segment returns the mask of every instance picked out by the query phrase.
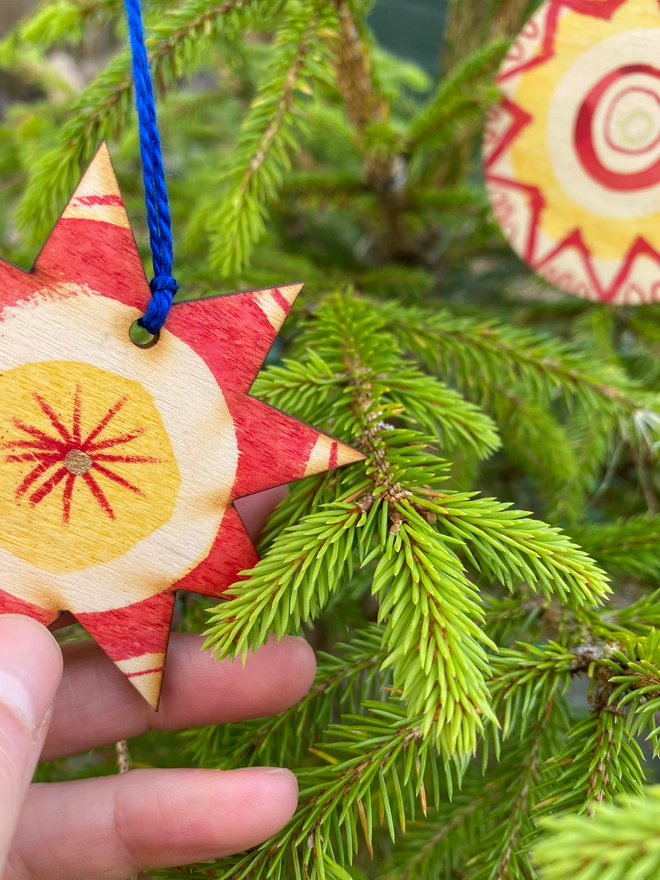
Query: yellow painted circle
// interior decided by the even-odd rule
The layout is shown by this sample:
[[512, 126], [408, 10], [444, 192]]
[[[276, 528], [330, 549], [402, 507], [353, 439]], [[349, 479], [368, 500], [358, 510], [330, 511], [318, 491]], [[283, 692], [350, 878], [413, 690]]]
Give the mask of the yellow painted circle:
[[53, 573], [73, 572], [115, 560], [170, 520], [175, 508], [181, 480], [172, 446], [153, 398], [141, 384], [84, 362], [54, 360], [25, 364], [0, 373], [0, 546], [36, 568]]

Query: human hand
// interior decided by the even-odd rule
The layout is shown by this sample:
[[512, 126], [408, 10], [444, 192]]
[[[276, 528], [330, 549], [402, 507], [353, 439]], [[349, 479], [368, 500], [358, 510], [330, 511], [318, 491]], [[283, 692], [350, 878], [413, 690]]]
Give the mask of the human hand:
[[269, 837], [288, 821], [297, 806], [297, 781], [287, 770], [254, 768], [228, 771], [200, 770], [136, 770], [123, 775], [61, 783], [28, 785], [42, 745], [45, 760], [73, 754], [143, 733], [150, 729], [170, 730], [234, 721], [277, 713], [296, 702], [312, 684], [315, 664], [312, 649], [302, 640], [286, 637], [279, 645], [272, 640], [242, 665], [216, 661], [201, 650], [202, 638], [191, 634], [172, 634], [160, 711], [155, 714], [95, 644], [85, 641], [64, 644], [64, 674], [48, 730], [48, 708], [58, 684], [61, 667], [60, 649], [48, 631], [26, 617], [0, 617], [0, 865], [9, 849], [3, 880], [123, 880], [139, 871], [211, 859], [246, 849]]
[[[123, 775], [53, 784], [29, 784], [39, 755], [50, 760], [139, 735], [150, 729], [171, 730], [235, 721], [274, 714], [294, 704], [311, 686], [316, 668], [313, 652], [304, 641], [292, 638], [269, 642], [245, 664], [218, 662], [202, 649], [202, 637], [189, 634], [172, 634], [160, 710], [155, 714], [95, 643], [84, 641], [64, 644], [62, 652], [49, 631], [25, 617], [0, 617], [0, 877], [5, 880], [122, 880], [143, 870], [203, 861], [246, 849], [268, 838], [289, 820], [298, 802], [294, 775], [284, 770], [257, 768], [228, 771], [198, 770], [136, 770]], [[246, 515], [252, 525], [264, 514], [259, 505]]]

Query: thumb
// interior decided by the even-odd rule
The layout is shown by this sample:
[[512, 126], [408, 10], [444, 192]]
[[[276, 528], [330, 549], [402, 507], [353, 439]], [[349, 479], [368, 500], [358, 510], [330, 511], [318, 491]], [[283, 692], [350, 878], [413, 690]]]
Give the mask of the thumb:
[[50, 718], [50, 709], [62, 675], [62, 656], [59, 646], [51, 634], [40, 624], [26, 617], [15, 615], [0, 616], [0, 877], [14, 833], [20, 810], [41, 751]]

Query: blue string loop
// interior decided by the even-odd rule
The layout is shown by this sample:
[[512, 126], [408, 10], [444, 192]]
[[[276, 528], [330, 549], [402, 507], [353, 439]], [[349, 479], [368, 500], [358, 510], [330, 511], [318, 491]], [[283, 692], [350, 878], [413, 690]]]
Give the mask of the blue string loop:
[[152, 335], [156, 336], [164, 324], [172, 304], [173, 298], [178, 289], [178, 284], [172, 276], [156, 276], [151, 280], [150, 285], [152, 296], [148, 309], [144, 316], [137, 322]]
[[132, 64], [146, 207], [154, 276], [150, 284], [152, 298], [145, 314], [138, 323], [156, 337], [165, 322], [178, 286], [173, 276], [173, 246], [170, 213], [160, 138], [157, 123], [154, 95], [145, 43], [140, 4], [140, 0], [125, 0], [128, 22], [132, 55]]

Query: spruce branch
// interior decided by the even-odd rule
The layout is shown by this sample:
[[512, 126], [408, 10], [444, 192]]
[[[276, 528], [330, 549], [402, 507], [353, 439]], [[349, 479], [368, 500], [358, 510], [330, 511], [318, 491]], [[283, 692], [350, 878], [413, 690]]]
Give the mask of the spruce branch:
[[515, 580], [524, 581], [548, 597], [555, 595], [563, 601], [586, 606], [597, 604], [610, 592], [607, 577], [561, 530], [530, 518], [528, 514], [491, 499], [474, 497], [475, 493], [446, 493], [426, 492], [422, 489], [414, 502], [434, 515], [439, 529], [450, 537], [460, 541], [469, 560], [476, 568], [511, 589]]
[[523, 584], [509, 593], [499, 596], [486, 594], [484, 598], [487, 632], [499, 646], [508, 647], [531, 638], [535, 633], [540, 637], [545, 631], [549, 622], [554, 622], [554, 609], [561, 611], [561, 607], [556, 600], [548, 600], [531, 590]]
[[[397, 406], [399, 419], [429, 434], [434, 434], [441, 449], [451, 451], [458, 446], [468, 446], [479, 458], [485, 458], [498, 447], [499, 441], [493, 423], [481, 410], [435, 378], [423, 374], [394, 352], [387, 372], [381, 369], [374, 380], [379, 398], [386, 406]], [[315, 420], [317, 424], [331, 428], [334, 410], [345, 403], [346, 393], [350, 391], [352, 378], [349, 369], [337, 373], [312, 350], [304, 363], [285, 359], [283, 367], [270, 368], [262, 373], [254, 388], [255, 395], [277, 407], [293, 413], [303, 420]]]
[[448, 76], [442, 78], [434, 94], [411, 123], [407, 139], [406, 150], [413, 154], [422, 148], [427, 147], [457, 120], [461, 120], [474, 111], [475, 107], [480, 111], [483, 106], [494, 103], [498, 98], [498, 90], [491, 85], [493, 75], [499, 66], [510, 46], [510, 39], [498, 39], [481, 48], [461, 61]]
[[271, 631], [280, 639], [288, 631], [298, 629], [303, 622], [315, 616], [351, 572], [358, 524], [364, 525], [367, 515], [355, 502], [338, 501], [324, 506], [317, 511], [303, 517], [295, 524], [285, 529], [273, 542], [268, 554], [253, 568], [248, 577], [232, 587], [229, 601], [225, 601], [214, 609], [209, 621], [205, 646], [219, 659], [240, 656], [245, 660], [249, 650], [255, 650], [265, 642]]
[[488, 784], [494, 790], [491, 809], [493, 814], [473, 846], [473, 853], [468, 862], [469, 876], [475, 880], [529, 880], [534, 874], [528, 847], [530, 842], [537, 834], [533, 819], [535, 808], [539, 800], [539, 787], [543, 777], [544, 765], [556, 752], [559, 744], [566, 713], [556, 708], [553, 700], [544, 707], [543, 715], [525, 729], [517, 740], [512, 740], [498, 765], [492, 768]]
[[338, 14], [338, 31], [333, 46], [336, 75], [336, 83], [355, 133], [355, 142], [365, 161], [365, 177], [368, 187], [377, 197], [378, 217], [384, 228], [384, 241], [387, 252], [392, 256], [406, 253], [405, 229], [402, 222], [405, 208], [408, 177], [407, 159], [404, 153], [401, 135], [390, 121], [391, 111], [389, 100], [378, 82], [365, 20], [366, 8], [352, 0], [334, 0]]
[[382, 876], [382, 880], [434, 880], [439, 876], [454, 876], [462, 870], [468, 860], [468, 853], [475, 840], [484, 833], [484, 821], [487, 817], [496, 795], [493, 786], [479, 777], [477, 784], [472, 784], [467, 792], [464, 787], [453, 798], [442, 803], [422, 821], [410, 823], [405, 836], [399, 840], [393, 854], [392, 865]]
[[[428, 439], [420, 432], [392, 427], [391, 421], [406, 412], [396, 399], [410, 387], [391, 368], [398, 351], [370, 318], [370, 307], [349, 296], [332, 298], [322, 305], [304, 340], [313, 352], [303, 363], [274, 369], [259, 389], [274, 404], [293, 407], [296, 414], [325, 413], [331, 426], [342, 436], [351, 437], [368, 456], [366, 469], [347, 485], [336, 477], [316, 484], [317, 499], [308, 514], [301, 513], [309, 500], [302, 490], [294, 493], [279, 521], [285, 529], [274, 539], [271, 550], [246, 580], [232, 589], [233, 599], [214, 610], [207, 644], [221, 656], [235, 656], [257, 648], [272, 630], [280, 637], [291, 626], [296, 627], [323, 608], [337, 582], [350, 573], [354, 550], [363, 566], [375, 561], [372, 591], [377, 597], [388, 655], [383, 667], [392, 667], [395, 685], [412, 715], [422, 717], [422, 730], [448, 756], [474, 753], [485, 717], [494, 722], [487, 685], [490, 669], [485, 648], [495, 648], [483, 631], [484, 615], [478, 588], [468, 578], [457, 554], [464, 555], [473, 566], [512, 589], [515, 581], [525, 581], [548, 596], [556, 595], [576, 606], [596, 604], [608, 591], [604, 574], [559, 531], [492, 500], [438, 490], [446, 477], [443, 463], [428, 448]], [[383, 401], [391, 393], [392, 403]]]
[[342, 487], [335, 474], [331, 472], [327, 474], [310, 476], [289, 486], [289, 493], [278, 505], [267, 521], [261, 536], [258, 547], [262, 553], [266, 552], [278, 535], [285, 529], [297, 523], [304, 515], [318, 511], [326, 503], [341, 499]]
[[578, 467], [575, 453], [566, 431], [557, 418], [546, 409], [531, 402], [514, 389], [493, 385], [489, 392], [489, 408], [495, 417], [500, 430], [503, 448], [508, 457], [522, 468], [524, 472], [534, 477], [548, 494], [562, 485], [577, 478]]
[[496, 648], [482, 630], [483, 613], [476, 588], [466, 577], [462, 566], [451, 549], [445, 546], [431, 526], [411, 507], [402, 503], [399, 507], [402, 521], [392, 528], [382, 557], [375, 571], [372, 590], [380, 599], [379, 619], [386, 622], [384, 639], [390, 653], [383, 666], [393, 666], [395, 688], [399, 688], [411, 714], [422, 716], [422, 733], [433, 737], [441, 751], [448, 755], [470, 755], [476, 750], [478, 736], [483, 730], [483, 719], [496, 721], [489, 704], [487, 682], [489, 665], [485, 647]]
[[[18, 225], [37, 239], [44, 238], [74, 187], [83, 167], [103, 139], [113, 137], [125, 123], [131, 111], [132, 80], [130, 53], [126, 50], [119, 53], [96, 79], [75, 101], [58, 137], [57, 144], [36, 163], [16, 214]], [[265, 4], [252, 0], [230, 0], [209, 4], [208, 0], [187, 0], [180, 8], [167, 13], [155, 30], [157, 36], [147, 39], [152, 75], [157, 79], [176, 79], [185, 70], [190, 72], [204, 48], [212, 44], [221, 33], [223, 41], [231, 41], [252, 20], [253, 10], [257, 8], [263, 16], [280, 4], [280, 0], [266, 0]]]
[[[495, 720], [488, 704], [486, 677], [489, 667], [483, 644], [494, 647], [479, 625], [483, 618], [478, 596], [451, 547], [441, 540], [432, 525], [405, 500], [412, 495], [410, 476], [415, 473], [410, 460], [408, 480], [390, 453], [398, 432], [382, 421], [384, 409], [376, 393], [374, 371], [365, 359], [364, 347], [359, 338], [341, 332], [331, 306], [325, 315], [326, 329], [334, 334], [351, 380], [352, 409], [358, 426], [358, 442], [369, 455], [372, 465], [366, 469], [373, 481], [372, 497], [386, 514], [380, 530], [381, 555], [374, 574], [372, 592], [380, 598], [379, 620], [386, 621], [384, 640], [390, 652], [384, 666], [393, 665], [395, 689], [399, 687], [412, 715], [422, 715], [422, 730], [425, 735], [432, 734], [439, 748], [448, 755], [466, 755], [474, 753], [484, 717]], [[410, 443], [406, 450], [410, 456], [415, 447]]]
[[643, 515], [608, 523], [592, 523], [571, 527], [571, 535], [588, 554], [607, 570], [619, 576], [634, 577], [647, 582], [656, 582], [660, 576], [660, 558], [658, 552], [658, 547], [660, 540], [660, 516]]
[[[356, 829], [361, 826], [366, 845], [371, 846], [373, 831], [379, 815], [391, 837], [395, 839], [397, 825], [405, 830], [407, 819], [414, 817], [416, 800], [425, 803], [424, 779], [431, 748], [423, 740], [419, 726], [409, 719], [394, 701], [386, 703], [369, 703], [369, 718], [345, 719], [335, 732], [343, 741], [323, 744], [324, 753], [330, 760], [329, 765], [300, 774], [301, 789], [300, 806], [292, 821], [283, 831], [250, 852], [231, 857], [220, 863], [216, 875], [219, 880], [240, 880], [246, 878], [278, 880], [291, 875], [317, 880], [345, 880], [349, 876], [343, 866], [352, 863], [359, 842]], [[289, 854], [294, 863], [292, 871], [287, 864]]]
[[44, 238], [76, 184], [82, 168], [102, 139], [111, 137], [130, 110], [130, 94], [131, 82], [129, 53], [125, 51], [119, 54], [75, 102], [70, 120], [63, 125], [56, 147], [49, 151], [36, 163], [16, 212], [17, 224], [35, 239]]
[[399, 213], [404, 201], [403, 196], [407, 175], [399, 137], [389, 123], [391, 110], [386, 96], [380, 87], [374, 68], [371, 45], [367, 35], [364, 13], [353, 0], [334, 0], [338, 14], [338, 32], [334, 47], [337, 87], [342, 97], [348, 117], [355, 131], [356, 141], [366, 158], [366, 179], [369, 186], [378, 195], [392, 234], [399, 224]]
[[599, 622], [616, 627], [618, 639], [621, 640], [621, 632], [624, 631], [631, 635], [647, 636], [652, 629], [660, 629], [660, 590], [649, 594], [643, 595], [633, 603], [620, 608], [605, 607], [599, 617]]
[[571, 675], [583, 668], [580, 657], [553, 641], [541, 646], [522, 644], [510, 649], [502, 649], [490, 660], [493, 672], [490, 686], [493, 699], [493, 707], [501, 720], [503, 737], [508, 737], [512, 733], [521, 733], [529, 725], [547, 718], [548, 707], [555, 704], [557, 696], [562, 696], [568, 688]]
[[613, 651], [612, 657], [607, 660], [605, 664], [610, 674], [609, 682], [614, 688], [609, 699], [610, 704], [621, 710], [627, 710], [627, 727], [630, 736], [637, 737], [647, 732], [646, 739], [651, 741], [655, 755], [660, 754], [660, 726], [657, 720], [657, 713], [660, 709], [660, 631], [653, 630], [647, 637], [635, 639], [629, 638]]
[[39, 4], [34, 12], [11, 29], [0, 42], [0, 62], [4, 67], [16, 63], [29, 46], [45, 52], [62, 43], [73, 45], [80, 43], [84, 37], [86, 25], [92, 20], [96, 23], [114, 17], [122, 7], [121, 0], [57, 0]]
[[550, 505], [549, 515], [560, 521], [574, 523], [584, 519], [585, 510], [608, 486], [615, 473], [626, 438], [630, 436], [629, 425], [638, 415], [634, 412], [630, 419], [623, 418], [615, 411], [609, 411], [604, 407], [592, 409], [588, 406], [575, 412], [570, 418], [566, 430], [576, 466], [572, 472], [557, 489]]
[[542, 824], [548, 832], [534, 850], [534, 858], [540, 869], [540, 876], [546, 880], [594, 880], [601, 877], [610, 880], [654, 880], [660, 874], [660, 787], [655, 787], [637, 795], [622, 795], [619, 807], [607, 803], [598, 807], [593, 818], [583, 816], [567, 815], [544, 820]]
[[528, 853], [529, 840], [537, 835], [534, 823], [534, 808], [539, 798], [539, 783], [542, 778], [545, 762], [558, 751], [568, 721], [565, 703], [556, 695], [541, 712], [506, 742], [497, 761], [491, 761], [480, 774], [473, 766], [463, 781], [459, 795], [443, 800], [424, 822], [414, 823], [393, 850], [392, 866], [384, 877], [400, 880], [428, 880], [437, 877], [500, 878], [526, 880], [533, 876]]
[[527, 397], [540, 402], [552, 401], [558, 392], [575, 399], [588, 411], [605, 410], [629, 421], [654, 408], [656, 401], [639, 385], [625, 375], [621, 369], [611, 364], [605, 364], [571, 344], [515, 327], [425, 310], [417, 307], [388, 303], [378, 305], [378, 309], [388, 328], [402, 346], [430, 369], [444, 376], [453, 375], [466, 392], [488, 399], [489, 388], [493, 385], [500, 387], [506, 382], [521, 383]]
[[547, 782], [546, 796], [537, 808], [540, 815], [561, 810], [592, 814], [599, 803], [616, 801], [624, 793], [641, 793], [644, 783], [644, 772], [641, 764], [642, 752], [635, 739], [631, 737], [622, 712], [608, 703], [608, 692], [613, 688], [608, 683], [602, 688], [595, 686], [594, 709], [584, 718], [575, 723], [567, 734], [568, 742], [564, 751], [548, 763], [549, 775]]
[[254, 245], [264, 233], [269, 206], [282, 187], [285, 175], [291, 168], [291, 156], [301, 148], [298, 139], [304, 106], [300, 96], [310, 92], [312, 81], [326, 81], [329, 76], [329, 57], [322, 38], [327, 32], [333, 33], [337, 25], [333, 9], [326, 0], [314, 0], [305, 4], [298, 4], [290, 0], [285, 19], [278, 28], [273, 48], [273, 59], [243, 125], [239, 139], [223, 178], [226, 187], [220, 208], [209, 217], [208, 228], [211, 239], [211, 262], [225, 277], [243, 268]]
[[389, 115], [389, 108], [385, 97], [379, 89], [374, 76], [371, 48], [366, 38], [362, 12], [356, 8], [356, 4], [350, 0], [335, 0], [338, 16], [338, 28], [335, 52], [336, 78], [338, 88], [343, 99], [348, 117], [355, 130], [359, 142], [363, 141], [368, 127], [373, 124], [385, 122]]
[[426, 433], [438, 437], [440, 449], [450, 452], [457, 447], [468, 448], [480, 458], [487, 458], [501, 445], [494, 423], [482, 411], [452, 389], [430, 376], [426, 376], [402, 360], [395, 373], [385, 378], [390, 391], [383, 395], [383, 400], [395, 402], [403, 408], [400, 419]]

